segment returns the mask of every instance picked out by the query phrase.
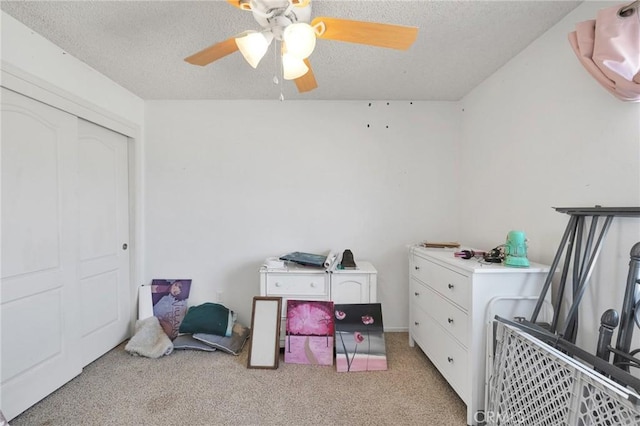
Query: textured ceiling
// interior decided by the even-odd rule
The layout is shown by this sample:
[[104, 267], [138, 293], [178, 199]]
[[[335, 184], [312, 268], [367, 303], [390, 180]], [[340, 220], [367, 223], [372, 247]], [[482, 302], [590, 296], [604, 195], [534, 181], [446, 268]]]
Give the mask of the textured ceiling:
[[278, 73], [273, 46], [256, 70], [251, 68], [238, 52], [204, 67], [184, 63], [184, 58], [210, 45], [249, 29], [260, 30], [251, 13], [236, 8], [224, 1], [13, 1], [1, 0], [0, 8], [67, 52], [146, 100], [170, 99], [273, 100], [283, 94], [285, 99], [342, 100], [458, 100], [575, 8], [582, 1], [417, 1], [362, 1], [312, 0], [312, 17], [325, 16], [419, 27], [418, 39], [408, 52], [328, 40], [318, 40], [316, 49], [310, 58], [319, 88], [300, 95], [291, 81], [274, 83], [274, 76]]

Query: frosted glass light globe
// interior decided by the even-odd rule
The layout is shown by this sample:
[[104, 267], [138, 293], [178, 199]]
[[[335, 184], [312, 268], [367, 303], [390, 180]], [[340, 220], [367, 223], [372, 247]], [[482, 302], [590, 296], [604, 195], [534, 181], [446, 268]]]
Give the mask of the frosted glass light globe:
[[252, 31], [248, 31], [242, 36], [235, 39], [238, 48], [249, 64], [255, 69], [262, 58], [263, 58], [273, 38], [273, 34]]
[[286, 44], [288, 53], [300, 59], [304, 59], [310, 56], [315, 47], [316, 41], [316, 35], [313, 27], [306, 23], [296, 23], [287, 26], [283, 34], [283, 39]]
[[283, 76], [284, 80], [293, 80], [303, 76], [309, 71], [309, 69], [303, 60], [288, 53], [282, 54]]

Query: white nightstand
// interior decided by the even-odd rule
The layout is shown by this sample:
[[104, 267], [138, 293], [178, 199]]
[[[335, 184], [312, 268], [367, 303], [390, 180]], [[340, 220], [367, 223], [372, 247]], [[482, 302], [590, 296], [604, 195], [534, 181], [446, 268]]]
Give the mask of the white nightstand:
[[286, 326], [286, 303], [287, 299], [304, 300], [325, 300], [343, 304], [360, 303], [376, 303], [377, 281], [377, 271], [370, 262], [356, 260], [357, 269], [333, 270], [328, 270], [321, 268], [299, 266], [291, 262], [287, 262], [285, 268], [278, 268], [270, 269], [263, 266], [260, 270], [260, 296], [267, 296], [282, 297], [280, 344], [283, 348]]

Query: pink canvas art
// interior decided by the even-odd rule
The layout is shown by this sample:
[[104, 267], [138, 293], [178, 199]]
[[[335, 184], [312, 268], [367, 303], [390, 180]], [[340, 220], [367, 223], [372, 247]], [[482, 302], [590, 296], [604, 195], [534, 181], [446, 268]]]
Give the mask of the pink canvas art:
[[383, 330], [381, 304], [335, 304], [336, 366], [338, 372], [365, 371], [387, 370], [386, 348]]
[[334, 341], [333, 301], [288, 300], [287, 305], [286, 334], [285, 338], [284, 359], [286, 363], [333, 365]]

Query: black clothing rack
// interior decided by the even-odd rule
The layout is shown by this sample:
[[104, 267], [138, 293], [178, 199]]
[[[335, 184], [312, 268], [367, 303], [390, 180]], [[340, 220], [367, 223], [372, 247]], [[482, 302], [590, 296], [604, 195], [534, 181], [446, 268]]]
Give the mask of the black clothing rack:
[[638, 288], [640, 284], [640, 241], [632, 247], [630, 254], [629, 269], [625, 293], [621, 311], [618, 334], [615, 347], [610, 346], [611, 337], [608, 329], [613, 325], [615, 326], [615, 318], [610, 318], [617, 314], [616, 310], [611, 309], [605, 312], [601, 319], [601, 325], [597, 350], [603, 359], [609, 360], [609, 352], [614, 353], [613, 364], [628, 372], [630, 371], [630, 366], [640, 369], [640, 360], [634, 357], [640, 350], [631, 351], [631, 344], [634, 327], [638, 322], [638, 315], [640, 315], [640, 301], [636, 296]]
[[[553, 319], [549, 328], [550, 333], [557, 333], [560, 309], [566, 285], [567, 278], [573, 256], [572, 278], [573, 288], [573, 301], [565, 320], [563, 330], [558, 333], [561, 338], [572, 343], [576, 340], [578, 325], [578, 309], [608, 230], [614, 217], [640, 217], [640, 207], [608, 207], [597, 206], [593, 207], [553, 207], [557, 212], [569, 214], [570, 218], [551, 266], [539, 298], [532, 314], [530, 322], [535, 323], [543, 305], [545, 297], [552, 283], [553, 278], [563, 253], [565, 252], [564, 266], [558, 288], [557, 297], [555, 301]], [[589, 222], [588, 232], [585, 240], [584, 235], [587, 228]]]
[[[631, 248], [630, 253], [629, 269], [621, 315], [614, 309], [607, 309], [601, 316], [599, 332], [595, 355], [591, 354], [560, 336], [545, 329], [542, 324], [533, 323], [523, 319], [517, 323], [495, 316], [496, 320], [518, 328], [572, 357], [578, 358], [590, 365], [599, 373], [613, 380], [626, 387], [633, 388], [636, 393], [640, 393], [640, 379], [630, 373], [631, 367], [640, 369], [640, 358], [635, 357], [640, 352], [640, 348], [631, 350], [631, 344], [633, 332], [636, 325], [640, 327], [640, 264], [640, 241]], [[613, 331], [620, 324], [616, 345], [612, 345]], [[634, 397], [632, 403], [640, 405], [640, 399]]]

